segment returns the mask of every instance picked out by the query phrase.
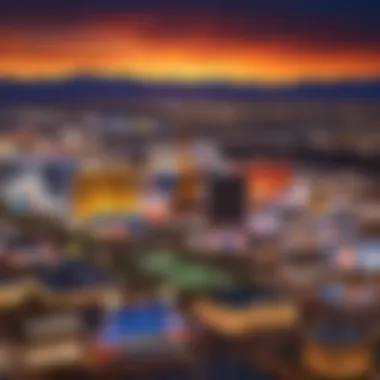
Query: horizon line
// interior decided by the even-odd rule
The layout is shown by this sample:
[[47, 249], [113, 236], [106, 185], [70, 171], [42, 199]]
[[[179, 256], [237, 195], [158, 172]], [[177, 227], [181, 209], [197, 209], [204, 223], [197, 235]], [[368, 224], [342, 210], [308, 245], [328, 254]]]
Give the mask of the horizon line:
[[335, 80], [311, 78], [294, 81], [267, 82], [265, 81], [238, 81], [233, 79], [219, 78], [185, 80], [171, 78], [165, 79], [158, 79], [144, 78], [129, 76], [114, 76], [108, 75], [104, 76], [88, 73], [77, 73], [77, 74], [60, 77], [23, 78], [4, 76], [0, 76], [0, 86], [5, 85], [25, 86], [42, 85], [57, 85], [65, 83], [81, 81], [112, 83], [132, 83], [141, 85], [156, 86], [164, 85], [168, 86], [195, 87], [219, 86], [243, 88], [255, 88], [265, 90], [278, 90], [290, 88], [317, 86], [320, 87], [343, 86], [373, 86], [380, 85], [380, 73], [378, 77], [366, 78], [339, 79]]

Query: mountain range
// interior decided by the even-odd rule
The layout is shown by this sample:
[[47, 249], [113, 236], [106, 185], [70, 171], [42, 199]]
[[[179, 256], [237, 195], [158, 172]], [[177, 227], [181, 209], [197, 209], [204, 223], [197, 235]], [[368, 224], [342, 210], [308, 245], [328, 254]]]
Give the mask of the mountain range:
[[182, 98], [251, 100], [311, 100], [315, 99], [372, 100], [380, 100], [380, 80], [364, 82], [320, 83], [303, 83], [298, 85], [274, 87], [220, 83], [183, 84], [179, 83], [151, 83], [127, 79], [107, 79], [83, 76], [80, 76], [60, 81], [36, 81], [32, 82], [14, 81], [6, 79], [0, 80], [0, 104], [33, 102], [57, 102], [84, 101], [119, 100], [125, 98], [153, 98], [157, 97]]

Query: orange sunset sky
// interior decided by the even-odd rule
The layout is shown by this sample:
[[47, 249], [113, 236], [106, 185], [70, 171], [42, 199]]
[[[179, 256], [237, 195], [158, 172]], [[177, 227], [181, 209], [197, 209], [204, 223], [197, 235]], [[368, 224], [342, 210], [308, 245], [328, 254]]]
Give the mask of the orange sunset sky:
[[[214, 1], [208, 9], [180, 6], [161, 9], [150, 6], [120, 6], [121, 2], [113, 0], [110, 6], [98, 6], [102, 2], [96, 1], [86, 7], [77, 7], [73, 3], [53, 2], [30, 9], [5, 9], [0, 17], [0, 77], [21, 80], [35, 80], [58, 79], [79, 75], [91, 75], [103, 77], [130, 77], [146, 80], [193, 82], [220, 81], [243, 83], [283, 84], [307, 81], [356, 81], [376, 79], [380, 77], [380, 44], [377, 39], [380, 29], [371, 18], [366, 21], [366, 13], [355, 12], [354, 8], [346, 10], [343, 1], [340, 9], [310, 9], [304, 5], [299, 9], [300, 2], [293, 0], [288, 3], [294, 6], [284, 11], [279, 1], [268, 0], [272, 7], [234, 8], [232, 1], [229, 8], [213, 7]], [[373, 30], [363, 30], [369, 22]]]

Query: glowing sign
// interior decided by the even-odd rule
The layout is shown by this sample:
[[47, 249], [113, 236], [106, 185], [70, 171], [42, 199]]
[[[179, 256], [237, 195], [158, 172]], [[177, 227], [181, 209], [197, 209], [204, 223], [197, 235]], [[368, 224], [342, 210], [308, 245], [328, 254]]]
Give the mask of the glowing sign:
[[250, 175], [250, 192], [253, 199], [257, 201], [271, 201], [284, 193], [291, 184], [293, 180], [293, 172], [290, 164], [281, 162], [262, 162], [254, 165], [251, 170]]

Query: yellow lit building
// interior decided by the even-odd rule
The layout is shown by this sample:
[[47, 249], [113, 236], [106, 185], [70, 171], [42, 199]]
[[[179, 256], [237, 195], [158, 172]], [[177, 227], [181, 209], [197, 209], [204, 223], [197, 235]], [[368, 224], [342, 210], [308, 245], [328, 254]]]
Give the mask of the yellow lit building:
[[81, 224], [104, 216], [125, 215], [134, 214], [139, 212], [140, 196], [140, 187], [138, 175], [128, 165], [119, 166], [113, 165], [111, 166], [101, 166], [79, 171], [74, 181], [72, 192], [72, 213], [74, 221]]
[[179, 172], [178, 185], [174, 195], [177, 208], [182, 209], [190, 209], [194, 208], [200, 196], [201, 184], [201, 177], [196, 166], [196, 158], [191, 146], [185, 144], [179, 147], [178, 162]]

